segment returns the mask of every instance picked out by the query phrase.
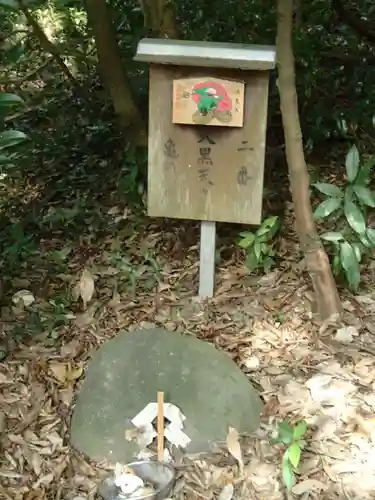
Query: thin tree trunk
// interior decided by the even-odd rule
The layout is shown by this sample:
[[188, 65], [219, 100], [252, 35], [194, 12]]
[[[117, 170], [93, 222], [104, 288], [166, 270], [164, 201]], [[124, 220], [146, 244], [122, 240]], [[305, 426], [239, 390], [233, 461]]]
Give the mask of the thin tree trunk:
[[174, 4], [174, 0], [139, 0], [144, 16], [144, 25], [148, 36], [159, 38], [170, 38], [174, 39], [178, 38], [178, 32], [176, 24]]
[[39, 42], [43, 50], [52, 55], [54, 59], [62, 71], [71, 82], [75, 85], [78, 83], [61, 57], [60, 53], [58, 49], [49, 39], [37, 21], [28, 9], [24, 1], [25, 0], [18, 0], [19, 5], [29, 25], [32, 29], [35, 36]]
[[121, 55], [107, 5], [105, 0], [85, 0], [85, 5], [89, 23], [94, 37], [98, 55], [98, 66], [104, 86], [109, 94], [123, 134], [130, 138], [136, 145], [147, 145], [147, 130], [139, 110], [134, 100], [127, 76], [122, 66]]
[[313, 216], [309, 192], [309, 176], [304, 155], [301, 129], [298, 110], [298, 101], [296, 89], [294, 60], [292, 39], [293, 23], [292, 15], [293, 5], [293, 0], [278, 0], [277, 45], [278, 85], [280, 96], [280, 103], [285, 137], [286, 153], [296, 220], [296, 228], [303, 251], [306, 257], [307, 270], [310, 274], [316, 297], [318, 312], [323, 320], [336, 315], [341, 312], [341, 304], [327, 255], [317, 232]]

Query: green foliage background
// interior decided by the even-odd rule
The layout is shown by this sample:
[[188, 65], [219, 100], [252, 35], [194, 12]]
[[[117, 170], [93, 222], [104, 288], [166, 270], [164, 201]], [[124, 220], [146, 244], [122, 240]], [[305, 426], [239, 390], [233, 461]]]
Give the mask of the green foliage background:
[[[97, 72], [97, 54], [83, 3], [76, 0], [30, 1], [23, 3], [39, 24], [60, 55], [73, 78], [67, 80], [55, 58], [39, 41], [22, 14], [18, 0], [0, 0], [0, 89], [20, 96], [26, 102], [23, 108], [2, 118], [2, 126], [25, 133], [30, 140], [17, 151], [17, 161], [12, 168], [3, 168], [0, 186], [0, 264], [3, 268], [5, 281], [30, 263], [30, 258], [40, 259], [40, 245], [63, 239], [68, 242], [84, 238], [86, 244], [112, 231], [132, 232], [127, 223], [127, 216], [122, 219], [110, 213], [114, 206], [135, 215], [143, 212], [146, 186], [146, 153], [134, 151], [116, 129], [112, 107]], [[341, 165], [333, 174], [344, 175], [343, 154], [354, 141], [362, 154], [373, 152], [373, 121], [375, 98], [375, 63], [374, 44], [339, 20], [329, 0], [302, 1], [295, 13], [295, 51], [300, 112], [306, 150], [319, 158], [310, 174], [315, 179], [332, 174], [320, 168], [341, 155]], [[183, 39], [262, 44], [274, 44], [276, 29], [276, 2], [272, 0], [213, 2], [180, 0], [175, 2], [177, 27]], [[138, 107], [147, 121], [148, 87], [147, 65], [133, 62], [133, 58], [139, 38], [147, 35], [140, 4], [134, 0], [126, 3], [110, 0], [109, 5], [125, 71], [128, 76]], [[276, 70], [270, 75], [270, 104], [267, 142], [270, 146], [282, 151], [283, 137], [276, 84]], [[375, 7], [371, 1], [347, 1], [344, 6], [360, 19], [370, 22], [375, 17]], [[271, 173], [278, 187], [287, 185], [284, 168]], [[53, 256], [50, 267], [57, 265]]]

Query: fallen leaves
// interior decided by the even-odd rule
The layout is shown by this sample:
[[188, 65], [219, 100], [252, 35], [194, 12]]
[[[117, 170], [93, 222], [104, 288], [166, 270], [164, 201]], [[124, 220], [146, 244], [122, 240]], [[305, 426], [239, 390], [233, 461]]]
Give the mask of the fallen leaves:
[[4, 413], [5, 412], [0, 411], [0, 440], [2, 435], [6, 428], [6, 417]]
[[226, 440], [227, 448], [229, 453], [235, 458], [239, 465], [241, 475], [244, 467], [243, 458], [241, 447], [239, 440], [239, 433], [235, 428], [229, 427], [229, 431]]
[[[1, 371], [0, 382], [2, 389], [0, 393], [0, 404], [7, 416], [3, 423], [6, 427], [6, 432], [0, 433], [0, 440], [3, 450], [0, 460], [0, 497], [15, 500], [43, 500], [47, 497], [58, 498], [68, 498], [66, 495], [75, 490], [76, 473], [79, 469], [72, 469], [72, 464], [75, 459], [75, 453], [66, 446], [67, 423], [59, 405], [60, 383], [71, 384], [82, 374], [82, 368], [73, 362], [65, 362], [49, 361], [48, 371], [41, 368], [36, 372], [36, 366], [43, 367], [46, 363], [35, 364], [34, 356], [29, 353], [28, 359], [14, 360], [6, 366], [9, 377]], [[79, 489], [87, 494], [93, 489], [93, 481], [83, 475]], [[34, 379], [37, 374], [39, 382]], [[53, 374], [53, 380], [49, 377]]]
[[367, 417], [363, 417], [360, 413], [356, 412], [353, 417], [353, 420], [355, 424], [355, 430], [361, 434], [361, 435], [375, 443], [375, 416]]
[[[271, 276], [255, 280], [251, 290], [244, 285], [248, 277], [234, 266], [227, 266], [218, 278], [221, 294], [207, 306], [193, 304], [189, 298], [182, 299], [176, 287], [183, 275], [190, 293], [194, 286], [192, 277], [197, 266], [185, 267], [172, 263], [175, 267], [163, 272], [163, 285], [159, 284], [157, 300], [147, 292], [140, 292], [134, 301], [116, 286], [112, 288], [113, 273], [102, 279], [105, 287], [95, 285], [94, 276], [106, 276], [95, 266], [80, 273], [75, 292], [84, 304], [84, 320], [74, 321], [63, 327], [61, 343], [52, 347], [34, 341], [0, 366], [0, 441], [4, 452], [0, 459], [0, 497], [9, 500], [41, 500], [55, 498], [93, 500], [98, 482], [107, 470], [105, 465], [91, 464], [76, 454], [68, 445], [70, 411], [76, 386], [82, 376], [90, 349], [98, 346], [122, 327], [155, 323], [203, 337], [229, 353], [261, 392], [265, 402], [262, 425], [254, 437], [245, 438], [231, 427], [222, 450], [202, 459], [181, 456], [179, 484], [174, 496], [175, 500], [254, 499], [281, 500], [284, 496], [282, 483], [280, 450], [268, 442], [277, 420], [297, 421], [304, 418], [313, 432], [301, 457], [294, 495], [315, 500], [342, 497], [342, 483], [349, 494], [358, 495], [364, 500], [371, 498], [375, 483], [372, 435], [375, 410], [375, 358], [369, 353], [354, 350], [354, 339], [371, 349], [372, 335], [356, 323], [360, 306], [363, 325], [373, 322], [375, 300], [362, 296], [355, 309], [346, 326], [327, 326], [321, 342], [318, 336], [319, 326], [309, 322], [304, 303], [308, 302], [305, 284], [291, 272], [284, 276], [281, 270]], [[325, 340], [335, 336], [342, 350], [333, 352]], [[21, 310], [26, 305], [28, 295], [22, 293], [14, 306]], [[92, 300], [96, 292], [99, 301]]]
[[95, 290], [95, 286], [93, 277], [90, 272], [85, 268], [82, 273], [79, 281], [77, 285], [78, 296], [81, 297], [83, 304], [85, 310], [87, 305], [91, 300], [93, 296]]
[[73, 367], [70, 362], [66, 363], [53, 363], [53, 362], [49, 364], [49, 369], [52, 373], [55, 379], [62, 384], [66, 384], [73, 383], [81, 377], [83, 373], [83, 366]]
[[321, 492], [328, 490], [328, 486], [320, 481], [313, 479], [307, 479], [305, 480], [300, 482], [296, 485], [294, 486], [292, 490], [293, 494], [297, 495], [298, 496], [304, 495], [307, 493], [312, 493], [314, 492], [321, 496]]
[[218, 500], [231, 500], [233, 496], [234, 492], [234, 488], [232, 484], [226, 484], [220, 493]]
[[353, 341], [353, 338], [359, 335], [358, 329], [356, 327], [352, 326], [347, 326], [339, 329], [337, 331], [335, 335], [334, 340], [345, 343], [345, 342], [349, 343]]
[[13, 295], [12, 300], [12, 301], [16, 306], [21, 307], [27, 307], [31, 305], [35, 300], [34, 296], [30, 291], [26, 290], [19, 290]]

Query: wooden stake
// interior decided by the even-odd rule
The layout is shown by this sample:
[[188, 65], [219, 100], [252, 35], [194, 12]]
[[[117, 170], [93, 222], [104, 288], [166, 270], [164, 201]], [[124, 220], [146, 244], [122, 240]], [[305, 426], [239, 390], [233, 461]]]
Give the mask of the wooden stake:
[[157, 397], [158, 412], [157, 417], [157, 441], [158, 461], [163, 463], [164, 459], [164, 392], [158, 390]]
[[201, 299], [213, 297], [214, 291], [215, 263], [216, 228], [216, 223], [213, 221], [201, 221], [200, 259], [199, 288], [199, 296]]

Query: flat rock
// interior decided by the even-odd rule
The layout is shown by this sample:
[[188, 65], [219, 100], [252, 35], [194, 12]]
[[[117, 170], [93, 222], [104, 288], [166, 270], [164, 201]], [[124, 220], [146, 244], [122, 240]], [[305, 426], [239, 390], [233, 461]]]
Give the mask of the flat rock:
[[225, 440], [230, 426], [241, 432], [251, 432], [259, 426], [262, 403], [253, 386], [229, 356], [202, 340], [161, 329], [152, 329], [130, 332], [122, 332], [102, 345], [94, 354], [89, 364], [81, 391], [78, 396], [71, 423], [71, 441], [73, 446], [93, 460], [125, 463], [135, 459], [140, 450], [135, 442], [125, 440], [125, 430], [133, 428], [131, 421], [148, 403], [156, 401], [157, 390], [165, 392], [165, 400], [179, 407], [186, 417], [183, 431], [192, 439], [185, 452], [192, 453], [209, 452], [213, 443]]

